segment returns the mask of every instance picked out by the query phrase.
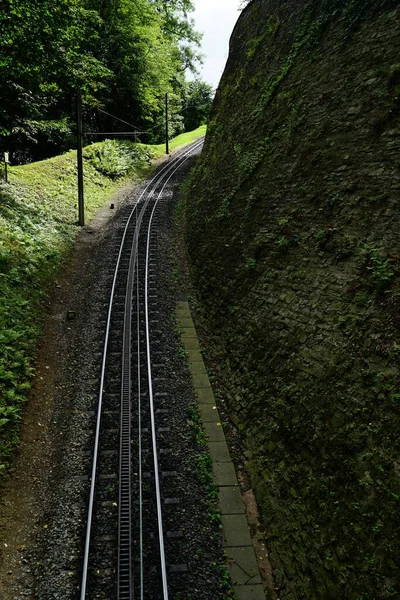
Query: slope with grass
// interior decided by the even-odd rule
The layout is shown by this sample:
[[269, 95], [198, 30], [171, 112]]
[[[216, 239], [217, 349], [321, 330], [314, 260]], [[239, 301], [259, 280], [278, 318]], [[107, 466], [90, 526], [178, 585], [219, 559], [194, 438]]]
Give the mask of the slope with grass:
[[[23, 403], [27, 400], [31, 379], [34, 373], [34, 358], [43, 315], [43, 304], [45, 297], [72, 245], [78, 230], [76, 224], [77, 219], [76, 152], [72, 152], [44, 161], [23, 166], [9, 168], [9, 184], [0, 183], [0, 476], [4, 471], [14, 448], [18, 443], [18, 425], [21, 418]], [[107, 140], [84, 148], [85, 196], [86, 220], [90, 220], [105, 202], [108, 196], [133, 179], [139, 180], [150, 170], [153, 159], [161, 158], [164, 152], [164, 146], [147, 146], [128, 142]], [[206, 127], [202, 127], [171, 140], [171, 150], [177, 149], [204, 135]]]

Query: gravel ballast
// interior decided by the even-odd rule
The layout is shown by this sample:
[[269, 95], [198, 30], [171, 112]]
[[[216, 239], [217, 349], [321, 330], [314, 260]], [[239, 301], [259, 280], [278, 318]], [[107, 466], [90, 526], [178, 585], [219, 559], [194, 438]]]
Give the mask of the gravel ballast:
[[[96, 409], [98, 382], [106, 316], [115, 257], [123, 226], [121, 220], [127, 203], [134, 203], [142, 188], [129, 188], [112, 199], [115, 210], [106, 209], [80, 233], [72, 256], [63, 271], [48, 303], [46, 323], [38, 357], [38, 368], [33, 394], [26, 411], [20, 451], [14, 462], [13, 472], [4, 489], [0, 517], [1, 537], [0, 595], [5, 600], [30, 598], [70, 600], [78, 597], [86, 504], [91, 460], [90, 454], [93, 432], [93, 413]], [[182, 353], [175, 320], [177, 294], [173, 274], [175, 266], [173, 254], [174, 203], [179, 181], [175, 179], [166, 190], [166, 195], [158, 210], [155, 244], [157, 295], [160, 299], [157, 329], [163, 354], [160, 374], [171, 398], [167, 419], [174, 445], [168, 461], [179, 476], [179, 504], [174, 508], [173, 529], [183, 530], [184, 536], [175, 550], [180, 556], [167, 556], [167, 563], [187, 565], [187, 572], [171, 578], [172, 597], [215, 600], [229, 597], [222, 566], [224, 561], [221, 539], [218, 527], [210, 521], [208, 496], [197, 474], [199, 448], [193, 434], [187, 407], [194, 405], [194, 395], [188, 370]], [[179, 173], [180, 179], [190, 167], [190, 162]]]

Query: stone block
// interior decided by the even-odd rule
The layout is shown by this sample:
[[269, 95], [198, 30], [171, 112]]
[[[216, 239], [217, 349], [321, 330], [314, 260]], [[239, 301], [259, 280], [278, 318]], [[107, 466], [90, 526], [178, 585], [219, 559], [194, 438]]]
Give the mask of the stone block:
[[225, 441], [225, 438], [221, 423], [219, 422], [205, 422], [204, 425], [205, 434], [209, 442], [221, 441]]
[[202, 422], [204, 423], [211, 422], [216, 422], [214, 423], [220, 422], [219, 414], [217, 409], [215, 405], [209, 404], [199, 404], [198, 406]]
[[192, 319], [185, 316], [180, 317], [179, 314], [177, 318], [177, 323], [178, 327], [186, 329], [189, 328], [194, 328], [194, 325]]
[[203, 357], [200, 351], [201, 350], [194, 349], [188, 350], [190, 349], [186, 349], [188, 354], [188, 358], [189, 362], [201, 362], [203, 359]]
[[221, 486], [237, 486], [238, 484], [235, 470], [233, 464], [230, 462], [214, 462], [212, 469], [213, 477], [213, 481], [216, 485]]
[[239, 487], [228, 486], [219, 488], [219, 508], [222, 515], [244, 514], [244, 506], [241, 494]]
[[184, 342], [187, 338], [197, 338], [197, 336], [195, 328], [193, 326], [191, 327], [184, 328], [181, 334], [181, 337]]
[[213, 463], [226, 463], [232, 461], [229, 452], [228, 447], [224, 439], [223, 441], [208, 441], [207, 444]]
[[211, 404], [215, 405], [216, 404], [214, 395], [212, 390], [210, 385], [210, 387], [196, 389], [196, 396], [199, 404]]
[[193, 384], [195, 389], [202, 388], [210, 388], [211, 386], [207, 374], [197, 373], [192, 373]]
[[247, 546], [252, 546], [247, 520], [245, 514], [227, 514], [221, 516], [223, 528], [223, 539], [224, 547], [229, 547], [238, 546], [242, 547]]
[[234, 586], [234, 590], [235, 596], [237, 600], [265, 600], [265, 596], [263, 586], [260, 584], [256, 585], [244, 585]]
[[176, 307], [177, 317], [187, 318], [191, 318], [189, 306], [187, 302], [177, 302]]
[[234, 585], [254, 585], [262, 583], [255, 555], [254, 548], [251, 546], [246, 546], [244, 547], [229, 547], [225, 548], [225, 552], [228, 563], [228, 569], [230, 574], [231, 580]]
[[196, 362], [189, 362], [189, 369], [190, 371], [193, 375], [198, 374], [207, 374], [207, 373], [203, 360]]
[[189, 353], [193, 350], [197, 352], [200, 352], [200, 346], [197, 337], [191, 337], [183, 338], [183, 336], [182, 335], [182, 340], [185, 348], [188, 353]]

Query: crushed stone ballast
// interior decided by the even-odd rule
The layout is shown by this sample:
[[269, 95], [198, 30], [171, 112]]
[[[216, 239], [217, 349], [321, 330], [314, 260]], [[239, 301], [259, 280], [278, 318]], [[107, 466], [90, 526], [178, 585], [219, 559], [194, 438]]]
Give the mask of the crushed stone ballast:
[[[150, 181], [127, 218], [116, 263], [106, 324], [96, 421], [80, 594], [81, 599], [102, 597], [107, 589], [111, 598], [117, 588], [116, 600], [129, 600], [133, 597], [168, 599], [168, 579], [164, 537], [163, 516], [169, 507], [161, 493], [161, 478], [173, 477], [173, 472], [162, 470], [160, 455], [167, 449], [163, 439], [169, 428], [163, 423], [162, 394], [162, 383], [153, 377], [152, 363], [159, 360], [157, 328], [149, 325], [157, 313], [152, 294], [153, 285], [151, 250], [153, 220], [158, 203], [162, 201], [167, 184], [178, 170], [202, 145], [202, 141], [195, 143], [175, 157]], [[185, 565], [169, 565], [169, 572], [185, 570]], [[114, 530], [113, 524], [117, 519], [118, 531]]]

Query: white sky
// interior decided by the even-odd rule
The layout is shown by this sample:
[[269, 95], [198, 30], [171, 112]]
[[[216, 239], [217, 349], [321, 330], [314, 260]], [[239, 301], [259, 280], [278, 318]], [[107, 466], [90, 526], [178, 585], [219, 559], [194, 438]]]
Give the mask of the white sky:
[[[201, 51], [204, 56], [204, 63], [200, 70], [200, 78], [210, 84], [215, 88], [217, 87], [226, 63], [229, 51], [229, 39], [234, 26], [240, 14], [239, 8], [240, 0], [193, 0], [195, 7], [195, 12], [190, 14], [195, 21], [195, 26], [196, 30], [203, 34]], [[188, 80], [193, 78], [188, 74]]]

